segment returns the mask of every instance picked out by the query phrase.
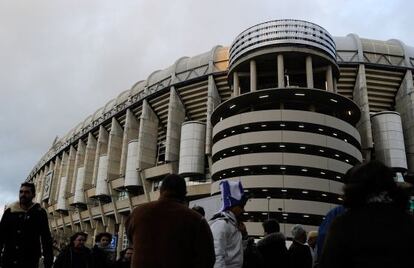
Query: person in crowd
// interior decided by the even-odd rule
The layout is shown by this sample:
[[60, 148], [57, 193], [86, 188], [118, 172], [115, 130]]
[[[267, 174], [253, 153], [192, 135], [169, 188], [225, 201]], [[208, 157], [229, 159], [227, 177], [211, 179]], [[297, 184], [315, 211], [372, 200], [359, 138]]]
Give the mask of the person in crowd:
[[239, 227], [238, 227], [242, 235], [243, 257], [243, 264], [242, 268], [265, 268], [264, 266], [264, 262], [263, 257], [259, 251], [258, 250], [254, 240], [252, 237], [249, 237], [246, 226], [245, 226], [244, 222], [240, 221], [239, 222]]
[[63, 249], [56, 259], [53, 268], [87, 268], [100, 267], [98, 266], [94, 266], [93, 263], [91, 252], [89, 248], [85, 247], [85, 243], [87, 239], [87, 234], [83, 232], [77, 232], [70, 237], [70, 241], [68, 246]]
[[5, 210], [0, 223], [0, 253], [3, 252], [0, 262], [4, 267], [17, 267], [34, 268], [38, 267], [40, 257], [43, 253], [43, 262], [45, 268], [50, 268], [53, 263], [52, 239], [49, 227], [47, 215], [46, 211], [37, 203], [32, 202], [35, 195], [35, 186], [33, 183], [25, 182], [21, 184], [19, 195], [19, 201], [10, 204]]
[[[343, 205], [338, 205], [330, 210], [326, 215], [323, 220], [319, 227], [318, 231], [318, 235], [316, 245], [316, 250], [317, 262], [319, 262], [322, 252], [326, 238], [327, 233], [333, 221], [336, 217], [345, 213], [346, 209]], [[350, 175], [352, 172], [356, 167], [351, 167], [345, 174], [343, 178], [343, 183], [345, 184], [349, 181]]]
[[199, 206], [195, 206], [191, 208], [193, 209], [193, 210], [197, 212], [204, 217], [205, 217], [205, 211], [203, 207]]
[[344, 187], [344, 205], [347, 209], [345, 213], [335, 218], [329, 230], [319, 265], [320, 268], [340, 267], [374, 267], [378, 268], [387, 267], [397, 268], [402, 267], [414, 267], [414, 259], [411, 254], [414, 250], [414, 218], [407, 212], [408, 204], [408, 195], [395, 183], [393, 171], [382, 163], [378, 161], [372, 161], [360, 165], [353, 169]]
[[187, 193], [185, 180], [181, 177], [173, 174], [174, 175], [167, 175], [163, 180], [160, 189], [160, 195], [159, 200], [140, 205], [134, 209], [126, 223], [126, 228], [128, 236], [132, 243], [134, 250], [131, 267], [159, 268], [161, 267], [178, 268], [209, 268], [213, 267], [215, 260], [213, 240], [211, 231], [205, 219], [198, 213], [184, 205]]
[[293, 239], [292, 243], [288, 250], [289, 260], [289, 268], [312, 268], [312, 259], [311, 252], [308, 245], [305, 244], [307, 239], [307, 234], [305, 230], [302, 225], [296, 224], [298, 225], [293, 226], [291, 230], [292, 235]]
[[317, 253], [316, 244], [318, 236], [318, 232], [316, 231], [310, 231], [308, 234], [307, 243], [310, 249], [312, 258], [312, 267], [315, 267], [317, 262]]
[[247, 197], [244, 192], [241, 182], [236, 182], [227, 180], [223, 180], [220, 184], [221, 195], [222, 199], [222, 207], [220, 212], [216, 213], [209, 222], [213, 234], [216, 259], [215, 268], [240, 268], [243, 264], [243, 258], [242, 235], [239, 229], [239, 221], [244, 211], [244, 207], [247, 201]]
[[131, 266], [131, 258], [133, 254], [133, 248], [129, 247], [120, 252], [120, 257], [116, 262], [114, 266], [114, 268], [130, 268]]
[[280, 231], [280, 225], [276, 219], [269, 219], [264, 221], [262, 225], [264, 230], [264, 238], [257, 243], [257, 247], [259, 251], [262, 255], [264, 259], [266, 268], [275, 267], [284, 268], [288, 268], [288, 251], [286, 247], [286, 240], [284, 235]]
[[110, 243], [112, 240], [112, 235], [107, 232], [103, 232], [96, 235], [95, 240], [96, 244], [95, 245], [92, 249], [92, 256], [95, 267], [109, 268], [113, 265], [114, 261], [114, 250], [111, 246]]

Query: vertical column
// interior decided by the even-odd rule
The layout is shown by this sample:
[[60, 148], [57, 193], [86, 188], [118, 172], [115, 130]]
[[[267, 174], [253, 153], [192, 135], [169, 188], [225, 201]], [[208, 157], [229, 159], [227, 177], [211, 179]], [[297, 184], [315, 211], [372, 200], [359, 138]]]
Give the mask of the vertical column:
[[98, 172], [99, 160], [101, 155], [105, 155], [107, 153], [108, 141], [108, 137], [109, 135], [106, 129], [101, 125], [99, 129], [98, 139], [97, 141], [95, 157], [93, 175], [92, 185], [96, 185]]
[[395, 107], [396, 111], [400, 113], [402, 122], [404, 138], [405, 145], [407, 157], [407, 161], [409, 173], [414, 173], [414, 93], [414, 88], [413, 75], [411, 70], [407, 70], [396, 96], [396, 103]]
[[238, 72], [234, 72], [233, 75], [233, 97], [236, 97], [240, 95], [240, 88], [239, 77]]
[[88, 136], [87, 143], [85, 151], [84, 165], [85, 169], [85, 176], [84, 183], [85, 189], [89, 189], [92, 187], [95, 158], [96, 154], [97, 142], [95, 138], [92, 134], [93, 133], [89, 133]]
[[361, 119], [357, 124], [357, 128], [361, 136], [361, 144], [363, 156], [365, 160], [369, 161], [371, 157], [371, 153], [373, 146], [372, 130], [369, 111], [370, 111], [369, 107], [367, 87], [365, 71], [365, 66], [360, 63], [353, 93], [353, 98], [354, 102], [358, 105], [361, 110]]
[[67, 179], [67, 185], [65, 191], [69, 192], [67, 193], [72, 193], [72, 187], [74, 178], [73, 174], [75, 165], [75, 159], [77, 152], [73, 146], [70, 146], [69, 153], [67, 169], [66, 173]]
[[257, 90], [257, 71], [256, 62], [255, 60], [251, 60], [250, 63], [250, 91], [253, 92]]
[[144, 169], [155, 166], [156, 161], [156, 155], [158, 132], [158, 125], [159, 121], [155, 113], [151, 108], [147, 101], [144, 99], [143, 104], [142, 113], [140, 119], [140, 123], [138, 141], [138, 157], [137, 155], [138, 163], [138, 169]]
[[277, 64], [278, 82], [278, 88], [283, 88], [285, 87], [284, 78], [284, 58], [282, 54], [279, 54], [277, 57]]
[[310, 88], [314, 88], [313, 71], [313, 67], [312, 58], [310, 55], [306, 57], [306, 71], [307, 87]]
[[327, 86], [326, 90], [332, 92], [333, 92], [333, 87], [334, 89], [333, 83], [332, 70], [332, 66], [330, 65], [327, 66], [326, 75], [326, 80]]
[[[208, 79], [208, 86], [207, 107], [207, 111], [206, 118], [207, 116], [206, 125], [206, 135], [205, 148], [205, 152], [207, 155], [211, 155], [212, 151], [212, 129], [213, 127], [210, 119], [212, 114], [216, 107], [220, 104], [221, 100], [220, 96], [217, 89], [214, 79], [214, 78], [211, 74]], [[239, 76], [238, 75], [235, 71], [235, 75]]]
[[68, 158], [68, 154], [65, 152], [63, 152], [60, 166], [60, 170], [58, 178], [59, 182], [58, 187], [59, 190], [58, 193], [57, 201], [56, 210], [67, 210], [66, 199], [66, 191], [65, 191], [67, 184], [67, 178], [66, 173], [67, 175]]
[[119, 178], [120, 173], [119, 175], [121, 156], [122, 150], [123, 130], [121, 126], [117, 120], [113, 116], [111, 124], [111, 130], [109, 134], [108, 149], [108, 173], [107, 177], [108, 181]]
[[51, 197], [51, 203], [49, 204], [54, 204], [57, 202], [58, 198], [59, 187], [61, 168], [61, 158], [58, 156], [56, 156], [54, 162], [54, 167], [52, 180]]
[[185, 108], [178, 95], [174, 87], [171, 87], [169, 100], [168, 111], [167, 131], [166, 136], [166, 145], [165, 162], [178, 162], [179, 156], [180, 141], [181, 131], [181, 126], [185, 119], [186, 112]]
[[81, 166], [82, 168], [84, 164], [85, 146], [85, 143], [81, 140], [83, 139], [79, 139], [78, 144], [77, 150], [76, 154], [75, 159], [73, 174], [73, 178], [70, 192], [75, 192], [77, 182], [78, 170]]
[[122, 150], [120, 166], [120, 174], [123, 178], [125, 176], [127, 159], [128, 151], [128, 144], [131, 140], [138, 139], [139, 128], [139, 124], [133, 112], [129, 109], [127, 109], [126, 113], [126, 117], [125, 121], [123, 138], [122, 145]]

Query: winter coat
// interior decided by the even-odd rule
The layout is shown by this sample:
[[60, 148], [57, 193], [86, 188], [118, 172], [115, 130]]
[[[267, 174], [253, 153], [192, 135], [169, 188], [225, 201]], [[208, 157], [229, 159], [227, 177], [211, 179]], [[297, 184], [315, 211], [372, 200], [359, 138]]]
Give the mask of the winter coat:
[[85, 247], [81, 248], [79, 252], [75, 252], [72, 247], [69, 246], [64, 249], [61, 252], [56, 259], [53, 268], [99, 268], [101, 267], [97, 265], [93, 265], [93, 262], [91, 253], [90, 249], [89, 249]]
[[43, 252], [45, 268], [51, 268], [53, 260], [52, 240], [46, 211], [37, 203], [33, 204], [27, 211], [21, 208], [19, 202], [15, 202], [6, 208], [0, 223], [0, 253], [3, 249], [2, 263], [3, 267], [25, 267], [29, 268], [38, 266], [41, 252]]
[[113, 256], [112, 252], [107, 251], [97, 246], [99, 245], [95, 245], [92, 249], [92, 256], [93, 262], [95, 267], [106, 268], [111, 268], [113, 265], [112, 256]]
[[313, 261], [310, 249], [308, 245], [302, 244], [294, 240], [289, 248], [288, 252], [289, 258], [289, 267], [292, 268], [312, 268], [312, 265]]
[[329, 230], [318, 268], [325, 268], [336, 267], [371, 268], [405, 268], [414, 267], [414, 260], [413, 256], [414, 248], [414, 221], [413, 217], [404, 211], [390, 204], [376, 203], [372, 203], [360, 208], [351, 208], [342, 215], [337, 217], [333, 222]]
[[161, 197], [158, 201], [151, 202], [140, 205], [133, 210], [126, 223], [126, 229], [129, 237], [133, 244], [134, 252], [131, 267], [160, 268], [212, 268], [215, 260], [213, 240], [209, 226], [203, 217], [198, 213], [190, 209], [176, 199]]
[[272, 233], [267, 235], [257, 243], [257, 247], [259, 251], [262, 255], [264, 259], [266, 268], [274, 267], [283, 268], [288, 268], [288, 251], [286, 247], [286, 241], [285, 237], [282, 233], [278, 232], [276, 233]]
[[216, 262], [213, 268], [241, 268], [243, 264], [243, 258], [242, 235], [237, 226], [237, 221], [235, 216], [231, 211], [225, 211], [215, 215], [209, 222], [212, 231], [214, 239], [214, 245], [216, 257]]

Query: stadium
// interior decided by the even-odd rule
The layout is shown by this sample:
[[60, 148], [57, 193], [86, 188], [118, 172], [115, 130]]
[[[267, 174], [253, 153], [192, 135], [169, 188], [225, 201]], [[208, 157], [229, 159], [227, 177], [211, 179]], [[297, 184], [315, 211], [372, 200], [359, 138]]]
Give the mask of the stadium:
[[264, 234], [260, 223], [269, 217], [278, 219], [282, 230], [289, 237], [289, 229], [299, 222], [308, 230], [316, 230], [328, 210], [342, 202], [343, 175], [351, 167], [366, 160], [378, 159], [394, 169], [399, 181], [414, 174], [414, 104], [413, 91], [414, 48], [394, 39], [386, 41], [366, 39], [353, 34], [342, 37], [334, 37], [322, 27], [310, 22], [288, 19], [264, 22], [246, 29], [237, 36], [229, 47], [217, 46], [206, 52], [192, 57], [182, 57], [167, 68], [155, 71], [146, 78], [120, 94], [78, 124], [63, 137], [55, 141], [26, 178], [36, 184], [38, 202], [42, 203], [49, 213], [50, 225], [56, 240], [63, 241], [75, 231], [84, 231], [90, 234], [90, 244], [95, 233], [106, 231], [115, 234], [118, 250], [127, 246], [124, 224], [131, 210], [139, 204], [158, 199], [160, 180], [167, 174], [175, 173], [187, 178], [189, 205], [199, 204], [205, 206], [209, 215], [219, 208], [219, 184], [222, 179], [240, 180], [251, 197], [246, 206], [245, 218], [248, 234], [258, 237]]

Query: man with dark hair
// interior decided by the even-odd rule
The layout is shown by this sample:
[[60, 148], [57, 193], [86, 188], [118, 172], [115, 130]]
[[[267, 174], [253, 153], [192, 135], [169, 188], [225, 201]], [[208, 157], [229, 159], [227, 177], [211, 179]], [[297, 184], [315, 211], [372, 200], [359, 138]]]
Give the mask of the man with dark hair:
[[265, 263], [265, 267], [275, 267], [286, 268], [288, 265], [288, 251], [286, 247], [286, 240], [284, 235], [280, 231], [280, 225], [276, 219], [269, 219], [264, 221], [262, 225], [264, 230], [265, 237], [257, 243], [257, 247], [259, 251], [262, 255], [264, 259]]
[[193, 210], [197, 212], [204, 217], [205, 217], [205, 211], [203, 207], [199, 206], [196, 206], [192, 207], [192, 211]]
[[140, 205], [134, 209], [126, 223], [126, 228], [129, 238], [132, 242], [134, 250], [131, 267], [160, 268], [158, 267], [181, 268], [209, 268], [213, 267], [215, 260], [213, 241], [212, 235], [209, 226], [205, 220], [201, 215], [184, 205], [186, 193], [186, 185], [184, 179], [177, 175], [168, 175], [164, 179], [160, 188], [160, 196], [158, 200]]
[[4, 212], [3, 216], [0, 223], [0, 253], [2, 252], [0, 263], [3, 267], [14, 267], [37, 268], [39, 263], [39, 259], [42, 251], [44, 258], [44, 267], [48, 268], [52, 267], [53, 259], [52, 240], [46, 211], [37, 203], [32, 203], [35, 196], [35, 187], [33, 183], [25, 182], [21, 184], [19, 195], [19, 200], [9, 205]]
[[102, 232], [102, 233], [97, 234], [95, 238], [95, 245], [92, 249], [92, 255], [93, 261], [96, 267], [108, 268], [112, 267], [113, 263], [115, 262], [114, 257], [114, 249], [111, 248], [110, 244], [112, 239], [112, 235], [110, 233], [106, 232]]

